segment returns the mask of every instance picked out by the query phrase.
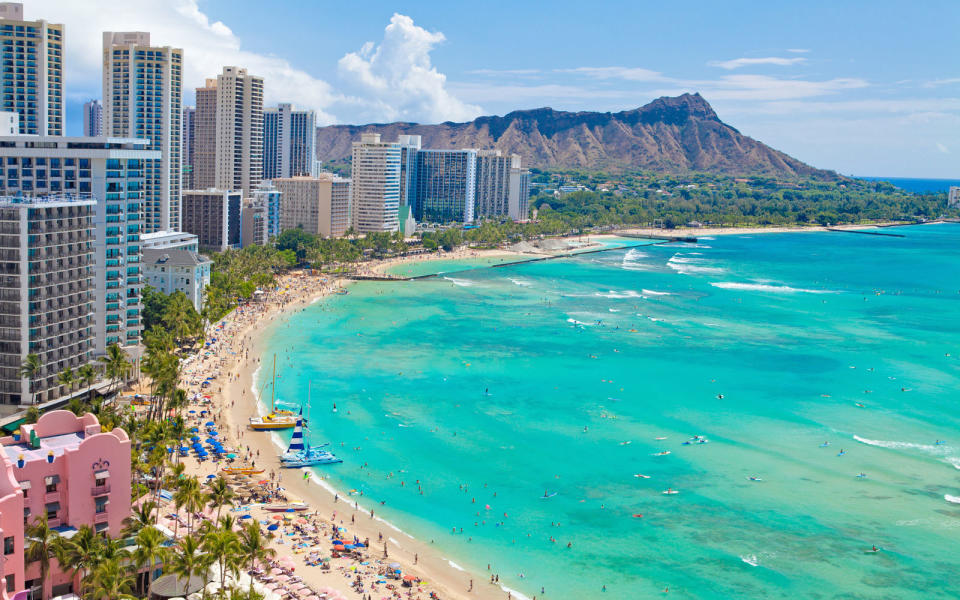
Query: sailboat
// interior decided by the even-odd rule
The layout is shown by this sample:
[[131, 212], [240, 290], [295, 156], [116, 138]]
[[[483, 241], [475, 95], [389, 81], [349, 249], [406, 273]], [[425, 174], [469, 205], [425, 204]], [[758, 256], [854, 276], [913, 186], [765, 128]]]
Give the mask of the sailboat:
[[333, 464], [342, 462], [342, 460], [323, 448], [329, 444], [313, 447], [305, 439], [303, 432], [305, 427], [301, 407], [290, 444], [285, 452], [280, 456], [281, 466], [285, 468], [296, 468], [324, 464]]
[[297, 420], [291, 411], [277, 410], [275, 404], [275, 390], [276, 370], [275, 366], [276, 354], [273, 358], [272, 374], [271, 397], [271, 413], [260, 417], [251, 417], [249, 420], [249, 427], [256, 431], [288, 429], [296, 426]]

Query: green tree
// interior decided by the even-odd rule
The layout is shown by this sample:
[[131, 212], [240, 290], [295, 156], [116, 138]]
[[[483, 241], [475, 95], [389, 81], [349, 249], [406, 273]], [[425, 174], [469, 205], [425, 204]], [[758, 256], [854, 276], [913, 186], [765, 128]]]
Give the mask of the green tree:
[[117, 559], [109, 559], [101, 562], [94, 571], [90, 579], [89, 590], [85, 597], [91, 600], [137, 600], [136, 596], [132, 595], [135, 578], [128, 568]]
[[41, 595], [41, 600], [48, 600], [49, 596], [47, 590], [49, 586], [48, 577], [50, 566], [50, 559], [55, 557], [55, 552], [58, 546], [59, 534], [49, 527], [46, 514], [40, 514], [25, 530], [25, 559], [27, 563], [39, 562], [40, 570], [40, 579], [43, 584]]
[[190, 592], [189, 587], [190, 579], [197, 575], [206, 576], [211, 563], [210, 555], [205, 552], [195, 535], [189, 534], [177, 543], [168, 564], [172, 572], [187, 582], [187, 592]]
[[20, 371], [21, 378], [26, 379], [27, 381], [31, 396], [31, 404], [35, 403], [34, 402], [33, 384], [36, 377], [40, 374], [42, 367], [40, 358], [37, 354], [31, 353], [26, 356], [26, 357], [21, 366]]
[[147, 567], [143, 582], [140, 588], [145, 591], [149, 590], [157, 562], [162, 564], [168, 556], [164, 535], [154, 526], [148, 526], [140, 529], [136, 537], [136, 548], [133, 552], [133, 559], [139, 570]]
[[114, 391], [121, 380], [125, 379], [132, 368], [126, 354], [118, 344], [114, 343], [107, 347], [107, 351], [105, 355], [98, 358], [104, 365], [106, 375], [113, 381]]
[[220, 588], [224, 589], [227, 572], [238, 573], [241, 558], [239, 554], [240, 546], [236, 532], [231, 529], [213, 526], [203, 536], [202, 548], [215, 564], [219, 565], [220, 577]]
[[223, 477], [218, 477], [211, 482], [207, 496], [210, 506], [216, 508], [216, 520], [219, 521], [221, 510], [223, 506], [232, 506], [232, 501], [236, 495], [232, 488]]
[[[248, 565], [250, 570], [254, 569], [258, 561], [263, 563], [272, 558], [276, 555], [275, 550], [268, 545], [270, 538], [264, 536], [258, 523], [253, 522], [249, 522], [239, 531], [239, 554], [245, 560]], [[252, 587], [253, 583], [251, 579], [250, 592], [252, 593]]]
[[92, 386], [97, 378], [97, 371], [94, 366], [88, 363], [83, 365], [78, 369], [77, 374], [79, 380], [82, 386], [89, 388], [88, 403], [93, 404], [93, 391]]

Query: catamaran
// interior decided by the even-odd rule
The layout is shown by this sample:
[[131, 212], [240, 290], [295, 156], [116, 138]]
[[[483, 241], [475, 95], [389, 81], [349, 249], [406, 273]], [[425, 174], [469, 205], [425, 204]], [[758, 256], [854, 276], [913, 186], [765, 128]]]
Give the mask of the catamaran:
[[305, 427], [301, 409], [300, 413], [297, 418], [296, 424], [290, 444], [285, 452], [280, 456], [281, 466], [285, 468], [296, 468], [324, 464], [333, 464], [342, 462], [342, 459], [323, 449], [327, 444], [312, 448], [305, 440], [303, 432]]
[[297, 421], [295, 417], [291, 411], [283, 410], [277, 410], [275, 404], [275, 382], [276, 378], [275, 359], [274, 355], [272, 368], [273, 372], [272, 377], [273, 382], [271, 386], [271, 413], [260, 417], [251, 417], [249, 420], [249, 427], [256, 431], [288, 429], [294, 427]]

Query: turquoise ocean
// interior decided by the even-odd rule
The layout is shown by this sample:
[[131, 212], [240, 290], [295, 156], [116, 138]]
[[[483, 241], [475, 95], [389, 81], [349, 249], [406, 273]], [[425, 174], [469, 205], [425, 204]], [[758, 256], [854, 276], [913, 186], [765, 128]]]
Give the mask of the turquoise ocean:
[[402, 544], [405, 533], [433, 543], [447, 559], [479, 574], [498, 573], [502, 584], [529, 597], [566, 599], [675, 597], [698, 598], [960, 598], [960, 506], [944, 498], [960, 495], [960, 224], [884, 229], [906, 237], [813, 233], [701, 237], [697, 243], [666, 244], [624, 239], [607, 252], [506, 267], [440, 261], [401, 268], [405, 272], [447, 271], [433, 279], [350, 285], [349, 294], [325, 299], [271, 327], [262, 364], [277, 354], [277, 396], [291, 404], [307, 401], [313, 442], [329, 441], [344, 464], [317, 469], [337, 490], [363, 492], [357, 500], [404, 531], [383, 530]]

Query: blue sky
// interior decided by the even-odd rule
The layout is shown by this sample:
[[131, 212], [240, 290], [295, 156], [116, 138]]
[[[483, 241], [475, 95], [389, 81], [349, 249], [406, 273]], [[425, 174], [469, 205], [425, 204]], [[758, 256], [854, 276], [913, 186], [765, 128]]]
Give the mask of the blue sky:
[[960, 1], [895, 2], [891, 1], [689, 1], [682, 4], [638, 1], [524, 3], [503, 1], [390, 3], [373, 0], [357, 3], [300, 0], [269, 3], [240, 0], [127, 0], [121, 5], [95, 0], [27, 0], [26, 15], [66, 23], [68, 130], [77, 131], [81, 101], [100, 95], [100, 31], [149, 30], [155, 43], [185, 48], [187, 103], [192, 102], [192, 89], [227, 63], [246, 67], [265, 78], [267, 102], [289, 101], [318, 110], [325, 123], [467, 120], [475, 116], [543, 106], [559, 109], [614, 111], [637, 107], [659, 96], [699, 91], [725, 121], [743, 132], [813, 165], [855, 175], [960, 178]]

